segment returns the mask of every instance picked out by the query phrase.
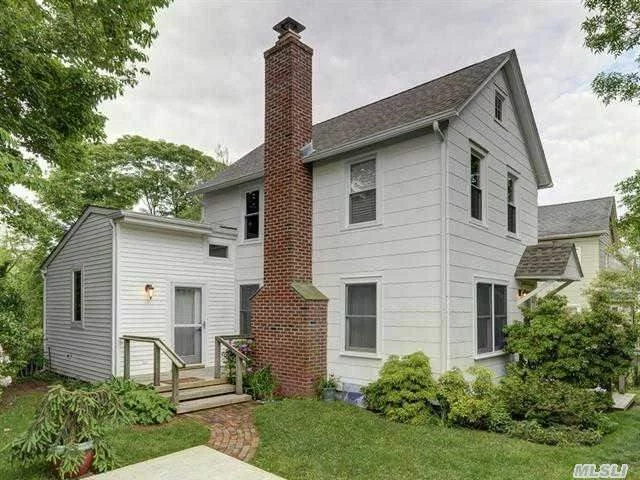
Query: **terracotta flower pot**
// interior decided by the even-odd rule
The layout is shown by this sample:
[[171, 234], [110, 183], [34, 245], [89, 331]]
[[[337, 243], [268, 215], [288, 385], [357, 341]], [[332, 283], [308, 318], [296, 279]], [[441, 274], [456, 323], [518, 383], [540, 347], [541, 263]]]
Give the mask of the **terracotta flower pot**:
[[[82, 476], [89, 472], [91, 469], [95, 455], [93, 448], [93, 442], [89, 441], [79, 444], [77, 444], [77, 448], [84, 453], [83, 461], [74, 472], [66, 474], [63, 478], [77, 478]], [[54, 469], [57, 473], [59, 468], [59, 464], [55, 464]], [[55, 448], [55, 450], [60, 450], [65, 448], [60, 446]]]

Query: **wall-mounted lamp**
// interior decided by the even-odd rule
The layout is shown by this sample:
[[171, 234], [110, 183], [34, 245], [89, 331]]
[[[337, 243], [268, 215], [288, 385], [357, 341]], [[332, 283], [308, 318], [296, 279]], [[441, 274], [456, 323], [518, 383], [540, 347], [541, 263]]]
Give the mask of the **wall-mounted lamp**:
[[146, 284], [145, 287], [145, 292], [148, 298], [149, 302], [153, 299], [154, 293], [154, 288], [152, 284]]

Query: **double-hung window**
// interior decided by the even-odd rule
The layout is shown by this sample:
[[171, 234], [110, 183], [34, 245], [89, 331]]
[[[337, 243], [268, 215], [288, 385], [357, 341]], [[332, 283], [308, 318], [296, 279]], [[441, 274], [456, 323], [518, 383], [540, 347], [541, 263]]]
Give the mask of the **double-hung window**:
[[354, 163], [349, 166], [349, 224], [356, 224], [375, 221], [377, 217], [376, 206], [376, 159], [371, 159], [362, 162]]
[[516, 196], [515, 192], [516, 182], [517, 178], [511, 174], [507, 174], [507, 222], [508, 232], [515, 234], [517, 231], [517, 217]]
[[483, 193], [482, 164], [483, 156], [474, 150], [471, 151], [470, 170], [470, 203], [471, 217], [482, 222], [483, 216]]
[[73, 271], [72, 280], [72, 322], [75, 324], [82, 324], [83, 308], [82, 309], [83, 302], [83, 274], [81, 269]]
[[251, 318], [252, 314], [251, 301], [252, 298], [261, 287], [257, 284], [250, 284], [246, 285], [240, 285], [240, 300], [239, 305], [240, 335], [247, 335], [251, 334]]
[[504, 346], [504, 335], [503, 330], [507, 323], [507, 287], [504, 285], [488, 283], [476, 283], [476, 320], [477, 342], [477, 354], [480, 355], [502, 350]]
[[345, 351], [357, 352], [374, 353], [377, 351], [377, 283], [358, 283], [346, 285], [346, 306], [345, 311], [346, 315], [345, 322], [346, 329], [345, 336]]
[[503, 109], [505, 97], [503, 94], [496, 90], [494, 100], [494, 118], [500, 122], [502, 122], [503, 118]]
[[245, 204], [244, 227], [244, 238], [247, 240], [252, 239], [256, 239], [260, 237], [260, 190], [254, 190], [245, 193]]

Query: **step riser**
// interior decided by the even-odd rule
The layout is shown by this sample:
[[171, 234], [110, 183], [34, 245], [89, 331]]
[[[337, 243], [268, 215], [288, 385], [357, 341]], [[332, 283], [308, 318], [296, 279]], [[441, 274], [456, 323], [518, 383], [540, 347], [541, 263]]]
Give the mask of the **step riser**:
[[251, 396], [244, 394], [240, 395], [234, 394], [229, 394], [220, 396], [189, 401], [180, 403], [176, 408], [176, 412], [178, 415], [192, 412], [202, 410], [220, 407], [234, 404], [247, 402], [251, 400]]
[[[196, 389], [182, 390], [179, 394], [179, 400], [180, 402], [197, 399], [217, 396], [231, 393], [235, 393], [235, 386], [231, 385], [219, 385], [221, 386], [208, 387], [210, 388], [205, 387], [201, 390]], [[171, 398], [171, 392], [164, 392], [159, 394], [166, 398]]]
[[[226, 384], [227, 382], [227, 378], [221, 378], [217, 379], [196, 381], [184, 383], [179, 384], [179, 389], [180, 391], [203, 387], [213, 386], [217, 385]], [[164, 384], [159, 386], [154, 386], [155, 390], [161, 393], [168, 392], [172, 392], [172, 386]]]

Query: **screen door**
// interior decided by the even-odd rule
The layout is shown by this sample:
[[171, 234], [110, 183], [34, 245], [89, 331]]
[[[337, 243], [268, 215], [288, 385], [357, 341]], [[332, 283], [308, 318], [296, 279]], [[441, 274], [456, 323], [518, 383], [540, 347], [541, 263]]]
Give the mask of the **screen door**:
[[202, 363], [202, 311], [201, 307], [202, 303], [201, 298], [202, 293], [200, 288], [181, 287], [175, 287], [174, 337], [174, 348], [177, 354], [188, 364]]

